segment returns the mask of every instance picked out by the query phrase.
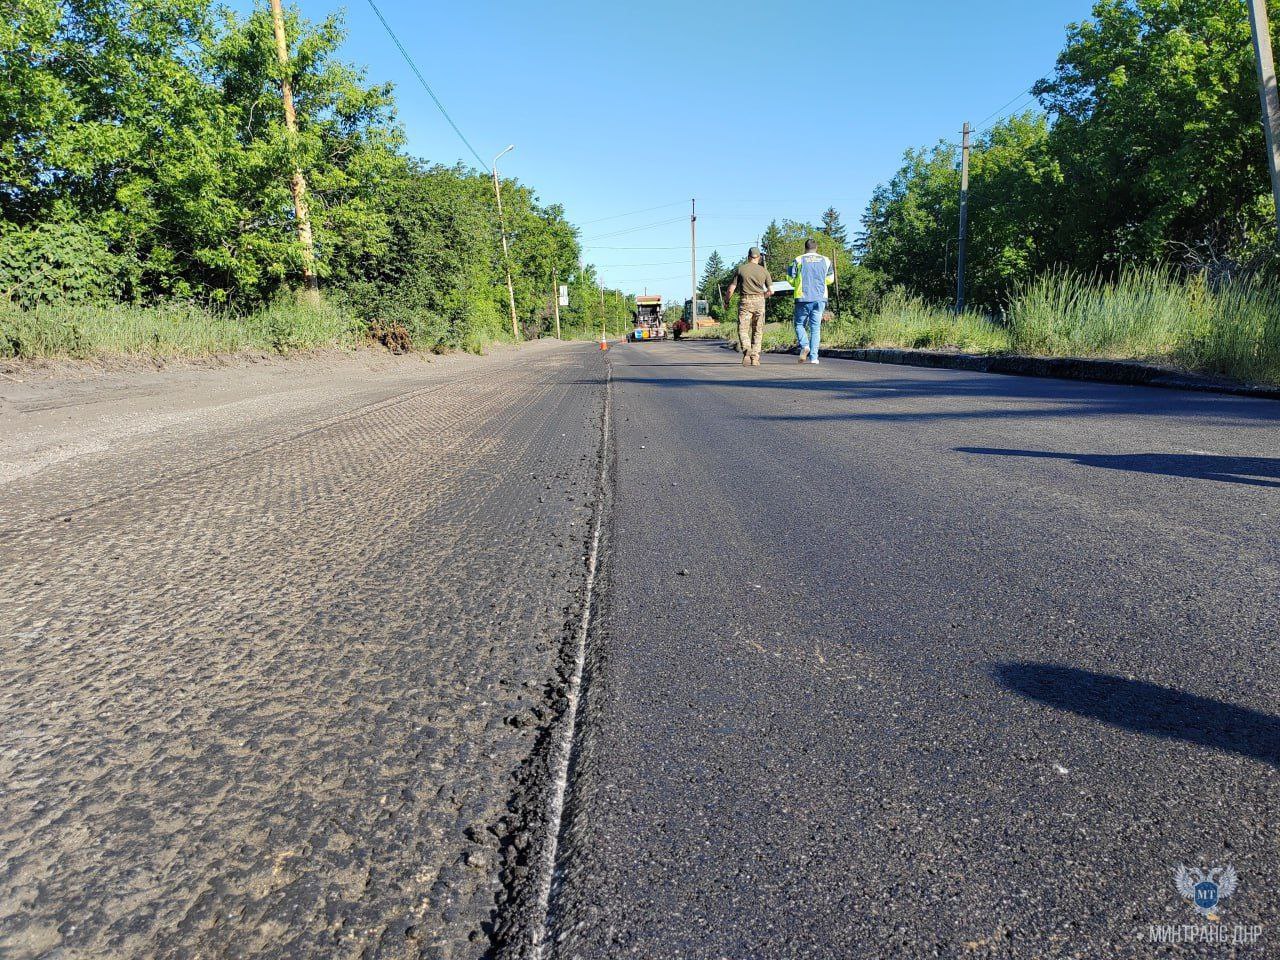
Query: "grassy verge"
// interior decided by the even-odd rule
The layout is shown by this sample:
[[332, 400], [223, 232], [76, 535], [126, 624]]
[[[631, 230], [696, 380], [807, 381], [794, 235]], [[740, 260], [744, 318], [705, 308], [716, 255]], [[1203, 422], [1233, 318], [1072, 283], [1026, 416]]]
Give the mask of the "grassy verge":
[[[1247, 382], [1280, 383], [1280, 286], [1262, 281], [1234, 280], [1212, 287], [1199, 278], [1154, 269], [1129, 271], [1110, 284], [1071, 273], [1048, 274], [1017, 290], [1000, 323], [973, 312], [959, 316], [898, 289], [887, 294], [875, 316], [843, 316], [825, 325], [822, 339], [827, 346], [955, 349], [970, 352], [1142, 359]], [[374, 336], [393, 348], [443, 348], [431, 325], [392, 323], [397, 337], [378, 336], [377, 324], [367, 327], [338, 305], [308, 307], [288, 300], [244, 316], [183, 303], [146, 307], [121, 305], [40, 307], [32, 310], [0, 305], [0, 358], [130, 356], [160, 358], [256, 351], [273, 352], [353, 346]], [[788, 347], [794, 343], [794, 330], [789, 323], [769, 323], [765, 331], [766, 348]], [[499, 333], [487, 331], [452, 346], [479, 352]], [[690, 333], [690, 337], [722, 336], [736, 339], [736, 322]], [[566, 329], [565, 337], [597, 338], [598, 328]]]
[[[1158, 269], [1130, 271], [1111, 284], [1068, 273], [1046, 275], [1016, 292], [1001, 323], [972, 312], [959, 316], [898, 289], [890, 293], [874, 317], [841, 317], [824, 325], [823, 343], [832, 347], [886, 347], [957, 350], [976, 353], [1012, 352], [1041, 356], [1071, 356], [1145, 360], [1246, 382], [1280, 383], [1280, 287], [1261, 281], [1238, 280], [1211, 287], [1198, 277], [1183, 277]], [[794, 328], [785, 322], [766, 325], [765, 348], [789, 347], [795, 343]], [[736, 340], [736, 323], [721, 324], [720, 334]]]
[[364, 338], [364, 330], [340, 310], [329, 306], [311, 307], [284, 302], [244, 316], [182, 303], [150, 307], [123, 305], [41, 307], [33, 309], [0, 308], [0, 357], [39, 358], [65, 357], [85, 359], [118, 356], [166, 358], [257, 351], [278, 352], [336, 346], [352, 346]]
[[1280, 288], [1266, 281], [1232, 280], [1211, 288], [1200, 276], [1181, 277], [1159, 269], [1127, 271], [1116, 283], [1102, 284], [1076, 274], [1047, 275], [1026, 286], [1015, 298], [1008, 313], [1012, 348], [1022, 353], [1143, 359], [1168, 363], [1189, 370], [1256, 382], [1280, 382]]

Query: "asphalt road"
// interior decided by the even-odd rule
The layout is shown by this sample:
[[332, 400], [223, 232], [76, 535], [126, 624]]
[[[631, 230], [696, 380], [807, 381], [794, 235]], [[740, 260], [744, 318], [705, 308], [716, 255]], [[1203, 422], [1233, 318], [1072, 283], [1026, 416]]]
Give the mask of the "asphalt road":
[[566, 630], [576, 619], [587, 533], [598, 495], [604, 368], [592, 347], [537, 345], [493, 357], [357, 366], [275, 365], [266, 378], [242, 367], [126, 376], [102, 399], [97, 377], [57, 380], [7, 405], [0, 434], [0, 712], [0, 957], [70, 960], [261, 957], [478, 958], [489, 954], [509, 874], [523, 867], [524, 824], [538, 819], [536, 749], [556, 712]]
[[[770, 355], [754, 370], [714, 343], [618, 345], [537, 345], [491, 357], [327, 370], [323, 364], [127, 377], [104, 395], [93, 378], [0, 395], [0, 956], [18, 958], [286, 957], [549, 958], [1279, 957], [1280, 721], [1279, 404], [1207, 395], [831, 361], [814, 368]], [[1236, 869], [1240, 884], [1217, 911], [1226, 932], [1261, 930], [1254, 945], [1153, 945], [1150, 937], [1209, 928], [1174, 887], [1177, 866]], [[572, 743], [562, 824], [555, 817], [561, 745]], [[585, 636], [586, 668], [577, 712], [566, 692]], [[547, 863], [556, 864], [548, 913], [539, 908]], [[599, 575], [586, 563], [603, 517]]]
[[[768, 355], [756, 370], [714, 344], [629, 345], [612, 351], [616, 463], [604, 595], [595, 626], [551, 917], [556, 958], [1080, 957], [1223, 956], [1280, 957], [1280, 822], [1280, 537], [1280, 404], [1211, 395], [833, 361], [815, 367]], [[1216, 914], [1228, 928], [1262, 926], [1260, 943], [1169, 946], [1150, 943], [1155, 927], [1208, 925], [1174, 887], [1178, 865], [1236, 868], [1240, 883]]]

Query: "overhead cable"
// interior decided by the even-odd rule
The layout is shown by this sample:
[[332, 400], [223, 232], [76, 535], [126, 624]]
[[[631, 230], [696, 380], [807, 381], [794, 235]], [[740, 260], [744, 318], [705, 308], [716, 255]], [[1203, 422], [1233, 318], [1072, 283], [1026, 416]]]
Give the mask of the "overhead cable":
[[482, 169], [488, 169], [489, 165], [479, 154], [451, 117], [443, 104], [424, 77], [411, 56], [403, 45], [386, 19], [373, 0], [366, 0], [414, 74], [443, 116], [462, 142], [481, 165]]
[[634, 232], [638, 232], [682, 221], [687, 218], [682, 217], [678, 217], [658, 222], [629, 228], [621, 229], [608, 233], [595, 236], [587, 240], [591, 241], [619, 236]]
[[979, 129], [985, 129], [983, 125], [1006, 109], [1033, 92], [1034, 86], [1020, 92], [1014, 97], [986, 117], [974, 126]]
[[688, 201], [677, 201], [675, 202], [661, 205], [595, 219], [582, 222], [579, 226], [584, 226], [596, 223], [633, 216], [662, 209], [666, 209], [678, 205], [682, 205]]

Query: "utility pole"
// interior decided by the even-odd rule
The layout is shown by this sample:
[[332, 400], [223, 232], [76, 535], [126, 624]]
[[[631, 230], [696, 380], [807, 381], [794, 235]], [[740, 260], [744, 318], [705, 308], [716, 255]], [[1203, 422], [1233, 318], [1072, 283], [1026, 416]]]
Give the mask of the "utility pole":
[[962, 314], [965, 308], [965, 267], [968, 232], [968, 207], [970, 140], [971, 129], [969, 123], [965, 121], [962, 134], [962, 154], [959, 237], [958, 242], [956, 314]]
[[509, 295], [510, 315], [513, 337], [517, 342], [521, 339], [518, 328], [506, 230], [501, 198], [500, 183], [496, 167], [497, 160], [507, 153], [514, 149], [514, 145], [510, 145], [496, 156], [491, 165], [494, 186], [500, 223], [501, 238], [507, 286]]
[[319, 302], [319, 284], [316, 270], [313, 235], [306, 192], [307, 188], [305, 178], [297, 162], [298, 130], [292, 92], [290, 59], [281, 4], [281, 0], [270, 0], [274, 33], [278, 58], [281, 69], [281, 87], [287, 136], [294, 165], [290, 183], [294, 206], [298, 238], [302, 251], [302, 267], [304, 286], [303, 297], [309, 301]]
[[835, 298], [834, 305], [834, 315], [838, 318], [839, 314], [840, 300], [840, 289], [839, 276], [838, 255], [841, 245], [839, 241], [832, 237], [833, 246], [832, 253], [832, 264], [834, 283]]
[[552, 280], [552, 297], [556, 335], [556, 339], [562, 339], [561, 334], [561, 328], [560, 307], [559, 303], [560, 295], [558, 280], [558, 276], [553, 273]]
[[1266, 0], [1248, 0], [1249, 14], [1259, 80], [1259, 88], [1269, 167], [1277, 218], [1277, 231], [1280, 238], [1280, 151], [1280, 95], [1277, 91], [1277, 81]]
[[692, 199], [691, 204], [691, 284], [692, 294], [690, 314], [691, 329], [697, 329], [697, 303], [698, 299], [697, 278], [696, 227], [696, 199]]

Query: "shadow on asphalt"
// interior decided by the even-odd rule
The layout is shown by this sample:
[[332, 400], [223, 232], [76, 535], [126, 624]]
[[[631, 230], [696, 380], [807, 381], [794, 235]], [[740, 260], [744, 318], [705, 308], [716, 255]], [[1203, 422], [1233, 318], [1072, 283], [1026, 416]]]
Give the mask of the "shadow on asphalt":
[[1259, 760], [1280, 767], [1280, 717], [1137, 680], [1044, 663], [1018, 662], [998, 665], [991, 670], [994, 678], [1006, 688], [1049, 706], [1146, 735], [1179, 740]]
[[1257, 457], [1239, 457], [1203, 454], [1165, 454], [1159, 453], [1107, 455], [976, 447], [958, 447], [955, 452], [984, 455], [1069, 460], [1083, 466], [1269, 487], [1280, 487], [1280, 459]]
[[[860, 363], [842, 362], [839, 367], [821, 367], [817, 377], [809, 366], [769, 364], [754, 374], [739, 375], [737, 363], [711, 364], [734, 372], [722, 377], [629, 375], [629, 369], [674, 366], [669, 364], [619, 365], [614, 370], [615, 381], [676, 390], [700, 390], [715, 388], [779, 391], [859, 405], [850, 410], [772, 413], [755, 419], [792, 422], [863, 421], [905, 422], [1111, 416], [1118, 414], [1218, 418], [1228, 422], [1255, 420], [1280, 423], [1280, 401], [1188, 393], [1150, 387], [1104, 384], [999, 375], [955, 375], [949, 371], [929, 370], [924, 378], [858, 379]], [[913, 399], [983, 401], [988, 404], [957, 409], [877, 410], [868, 401]], [[791, 371], [789, 375], [778, 375], [779, 368]]]

